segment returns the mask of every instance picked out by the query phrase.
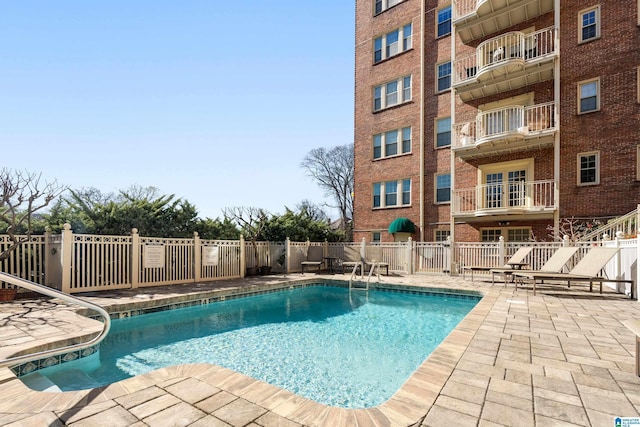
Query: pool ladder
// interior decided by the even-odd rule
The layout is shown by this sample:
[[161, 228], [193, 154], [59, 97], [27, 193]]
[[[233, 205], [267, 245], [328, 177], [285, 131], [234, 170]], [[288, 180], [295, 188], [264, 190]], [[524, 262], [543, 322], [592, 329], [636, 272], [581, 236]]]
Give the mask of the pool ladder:
[[[349, 290], [363, 290], [368, 291], [371, 278], [375, 265], [371, 269], [369, 272], [368, 277], [366, 282], [361, 281], [360, 283], [365, 283], [365, 287], [354, 286], [354, 280], [357, 276], [356, 272], [359, 266], [363, 272], [364, 267], [364, 263], [361, 264], [354, 265], [349, 281]], [[378, 271], [378, 281], [380, 280]]]

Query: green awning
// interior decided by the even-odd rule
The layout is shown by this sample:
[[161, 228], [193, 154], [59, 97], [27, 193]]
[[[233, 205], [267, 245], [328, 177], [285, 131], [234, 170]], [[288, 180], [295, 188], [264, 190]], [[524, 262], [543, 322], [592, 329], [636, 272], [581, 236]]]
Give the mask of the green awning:
[[388, 231], [392, 234], [400, 232], [409, 233], [415, 233], [415, 225], [412, 221], [407, 218], [402, 218], [398, 218], [390, 223]]

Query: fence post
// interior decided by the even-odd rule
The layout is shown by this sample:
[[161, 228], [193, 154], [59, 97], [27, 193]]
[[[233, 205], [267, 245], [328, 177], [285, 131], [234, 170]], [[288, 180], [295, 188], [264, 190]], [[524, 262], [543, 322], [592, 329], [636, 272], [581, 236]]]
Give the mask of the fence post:
[[562, 241], [562, 247], [568, 247], [570, 246], [570, 242], [569, 237], [568, 235], [564, 235]]
[[499, 239], [498, 253], [499, 257], [499, 265], [502, 266], [504, 265], [507, 259], [506, 256], [506, 245], [505, 241], [504, 236], [500, 236]]
[[411, 237], [409, 237], [407, 241], [408, 247], [407, 245], [408, 266], [407, 264], [408, 274], [412, 275], [415, 270], [414, 266], [413, 245], [413, 241]]
[[62, 235], [61, 252], [62, 250], [61, 261], [61, 290], [66, 293], [71, 294], [71, 274], [72, 270], [73, 234], [70, 224], [66, 223], [63, 226]]
[[290, 256], [291, 252], [290, 239], [289, 237], [286, 237], [285, 244], [285, 259], [284, 272], [285, 276], [290, 270]]
[[194, 245], [193, 244], [194, 250], [194, 272], [193, 276], [194, 278], [194, 282], [197, 282], [201, 280], [202, 266], [202, 254], [201, 241], [197, 231], [194, 231], [193, 235]]
[[325, 238], [323, 245], [323, 257], [329, 256], [328, 249], [328, 240]]
[[240, 277], [244, 279], [246, 272], [246, 265], [245, 252], [246, 252], [244, 236], [241, 233], [240, 238]]
[[137, 227], [132, 229], [131, 250], [131, 288], [138, 288], [139, 284], [140, 272], [140, 240]]

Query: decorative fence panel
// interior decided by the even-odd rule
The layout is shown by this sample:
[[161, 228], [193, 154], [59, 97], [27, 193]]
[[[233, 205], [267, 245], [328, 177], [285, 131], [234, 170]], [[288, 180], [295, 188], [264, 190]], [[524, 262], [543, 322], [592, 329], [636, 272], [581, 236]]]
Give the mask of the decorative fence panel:
[[414, 248], [414, 259], [413, 257], [414, 272], [419, 273], [438, 273], [449, 272], [451, 264], [451, 245], [438, 242], [416, 242]]
[[127, 288], [131, 287], [132, 279], [130, 266], [132, 238], [128, 236], [106, 236], [74, 234], [72, 241], [69, 292], [80, 292]]
[[195, 277], [194, 272], [194, 243], [193, 239], [169, 239], [161, 238], [139, 237], [139, 245], [138, 256], [140, 268], [138, 275], [138, 281], [139, 286], [151, 286], [182, 283], [193, 282]]
[[227, 279], [233, 277], [241, 277], [239, 260], [241, 255], [240, 241], [201, 240], [201, 259], [200, 280]]
[[[7, 273], [41, 284], [45, 284], [45, 250], [46, 236], [32, 236], [15, 250], [11, 252], [8, 258], [0, 262], [0, 270]], [[7, 234], [6, 236], [0, 236], [0, 252], [9, 248], [12, 242]], [[13, 286], [0, 281], [0, 288], [12, 288]], [[27, 239], [27, 236], [16, 236], [20, 239]]]

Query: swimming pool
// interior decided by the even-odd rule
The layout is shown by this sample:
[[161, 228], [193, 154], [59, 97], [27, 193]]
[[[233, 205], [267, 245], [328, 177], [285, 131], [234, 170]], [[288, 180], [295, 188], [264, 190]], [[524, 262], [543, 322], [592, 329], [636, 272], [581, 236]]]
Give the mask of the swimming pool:
[[[65, 391], [97, 387], [166, 366], [182, 363], [213, 363], [270, 383], [324, 404], [348, 408], [371, 407], [385, 402], [475, 305], [480, 297], [391, 292], [383, 290], [355, 291], [333, 286], [315, 286], [283, 290], [278, 292], [217, 302], [212, 304], [142, 315], [114, 321], [111, 331], [95, 355], [37, 371]], [[29, 385], [28, 375], [22, 379]]]

